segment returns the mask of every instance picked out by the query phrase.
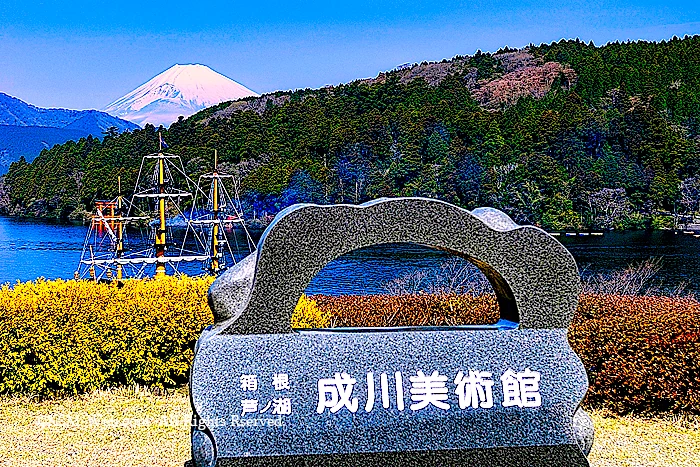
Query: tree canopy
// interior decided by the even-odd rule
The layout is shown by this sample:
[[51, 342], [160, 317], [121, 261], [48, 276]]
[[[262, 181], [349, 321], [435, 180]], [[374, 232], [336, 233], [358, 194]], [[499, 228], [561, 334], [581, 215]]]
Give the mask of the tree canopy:
[[[181, 155], [192, 176], [211, 170], [215, 148], [224, 168], [241, 176], [243, 200], [248, 211], [274, 213], [295, 202], [356, 203], [383, 196], [424, 196], [438, 198], [469, 208], [487, 205], [504, 210], [517, 221], [554, 229], [590, 227], [621, 228], [667, 225], [669, 212], [690, 213], [699, 207], [690, 194], [700, 174], [700, 35], [667, 41], [611, 43], [600, 47], [574, 39], [517, 50], [506, 48], [494, 54], [480, 52], [437, 63], [423, 63], [382, 73], [376, 78], [331, 87], [282, 92], [215, 106], [161, 130], [171, 152]], [[9, 214], [64, 218], [77, 211], [90, 210], [94, 200], [115, 196], [118, 175], [125, 187], [134, 184], [141, 158], [158, 147], [158, 130], [149, 124], [143, 129], [116, 135], [106, 133], [103, 142], [90, 137], [44, 150], [31, 164], [16, 161], [0, 184], [0, 211]]]

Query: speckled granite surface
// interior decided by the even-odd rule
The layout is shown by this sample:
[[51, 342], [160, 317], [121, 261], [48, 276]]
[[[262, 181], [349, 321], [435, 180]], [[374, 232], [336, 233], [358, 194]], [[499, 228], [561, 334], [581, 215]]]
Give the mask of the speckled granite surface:
[[[567, 342], [566, 331], [575, 309], [580, 286], [576, 264], [564, 247], [540, 229], [515, 225], [505, 214], [487, 207], [470, 212], [439, 201], [416, 198], [376, 200], [361, 206], [294, 206], [282, 212], [264, 234], [256, 253], [220, 277], [212, 286], [209, 297], [217, 323], [200, 337], [191, 376], [191, 393], [194, 416], [201, 429], [193, 429], [193, 458], [197, 467], [219, 465], [381, 465], [398, 461], [403, 465], [455, 465], [464, 463], [499, 466], [551, 465], [588, 466], [583, 450], [593, 434], [581, 410], [573, 417], [587, 389], [586, 372]], [[481, 268], [496, 290], [503, 319], [520, 322], [519, 329], [505, 331], [465, 329], [351, 333], [327, 332], [294, 333], [290, 326], [291, 312], [308, 282], [327, 262], [349, 251], [369, 245], [395, 242], [413, 242], [447, 250], [471, 260]]]
[[542, 230], [531, 226], [518, 226], [503, 213], [492, 208], [480, 208], [471, 212], [441, 201], [419, 198], [395, 198], [372, 201], [359, 206], [343, 205], [320, 206], [314, 205], [294, 205], [281, 212], [266, 230], [253, 257], [223, 274], [211, 287], [209, 298], [219, 328], [228, 333], [241, 334], [291, 333], [290, 317], [298, 299], [312, 278], [330, 261], [348, 252], [367, 246], [386, 243], [409, 242], [435, 247], [469, 259], [482, 269], [497, 294], [503, 319], [520, 322], [522, 328], [567, 328], [576, 307], [580, 286], [577, 266], [572, 256], [558, 241]]

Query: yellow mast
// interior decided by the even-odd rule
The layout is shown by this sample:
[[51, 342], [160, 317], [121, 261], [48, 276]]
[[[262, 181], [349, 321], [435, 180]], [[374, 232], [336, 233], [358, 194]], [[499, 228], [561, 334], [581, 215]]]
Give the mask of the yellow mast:
[[[215, 148], [215, 156], [213, 178], [213, 212], [215, 221], [219, 221], [218, 182], [218, 175], [217, 171], [218, 159], [218, 154]], [[218, 239], [219, 227], [218, 222], [213, 223], [212, 236], [212, 263], [211, 267], [213, 272], [217, 272], [219, 270], [218, 251]]]
[[[123, 251], [123, 231], [122, 208], [121, 179], [120, 175], [118, 178], [118, 191], [117, 206], [119, 218], [118, 221], [118, 239], [117, 243], [116, 256], [118, 259], [122, 257]], [[118, 263], [117, 266], [117, 280], [121, 281], [123, 277], [122, 270], [122, 265]]]
[[[159, 218], [160, 222], [158, 231], [156, 233], [155, 249], [156, 251], [156, 258], [164, 257], [165, 253], [166, 235], [165, 201], [164, 192], [165, 194], [164, 167], [164, 156], [162, 152], [162, 138], [159, 131], [158, 176], [158, 183], [160, 196], [159, 199]], [[156, 263], [156, 277], [163, 277], [165, 274], [165, 263], [161, 262]]]
[[90, 254], [91, 264], [89, 270], [90, 277], [93, 281], [97, 281], [96, 277], [96, 273], [94, 263], [94, 257], [93, 248], [91, 244], [90, 249]]

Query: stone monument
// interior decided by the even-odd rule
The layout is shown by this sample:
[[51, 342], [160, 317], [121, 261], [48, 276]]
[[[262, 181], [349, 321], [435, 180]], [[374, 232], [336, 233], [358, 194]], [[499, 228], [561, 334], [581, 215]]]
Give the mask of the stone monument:
[[[577, 265], [568, 251], [550, 235], [537, 227], [516, 225], [507, 215], [490, 207], [468, 211], [438, 200], [419, 198], [391, 198], [355, 205], [295, 205], [281, 212], [263, 234], [256, 251], [217, 279], [209, 290], [209, 301], [216, 323], [204, 331], [197, 344], [191, 373], [192, 435], [193, 466], [384, 466], [391, 462], [414, 466], [481, 465], [496, 466], [589, 466], [586, 457], [594, 440], [591, 419], [578, 407], [589, 386], [584, 367], [567, 342], [567, 330], [577, 305], [580, 283]], [[486, 275], [496, 293], [502, 318], [494, 325], [440, 327], [292, 330], [290, 321], [295, 305], [311, 279], [330, 261], [350, 251], [372, 245], [403, 242], [415, 243], [450, 252], [471, 261]]]

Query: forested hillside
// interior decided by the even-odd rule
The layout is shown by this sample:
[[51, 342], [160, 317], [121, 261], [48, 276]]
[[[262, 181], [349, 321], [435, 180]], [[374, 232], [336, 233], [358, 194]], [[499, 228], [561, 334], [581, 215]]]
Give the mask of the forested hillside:
[[[443, 199], [470, 208], [486, 205], [505, 210], [519, 223], [531, 223], [551, 229], [588, 227], [607, 228], [663, 227], [672, 223], [671, 213], [690, 214], [697, 209], [700, 181], [700, 35], [656, 43], [643, 42], [615, 43], [600, 47], [577, 40], [459, 57], [441, 62], [416, 64], [339, 86], [276, 93], [219, 105], [174, 124], [162, 133], [172, 152], [182, 155], [192, 176], [210, 169], [216, 148], [225, 168], [241, 176], [248, 211], [273, 213], [294, 202], [355, 203], [382, 196], [425, 196]], [[90, 208], [93, 200], [115, 196], [118, 174], [128, 186], [134, 182], [141, 156], [157, 149], [157, 129], [151, 127], [97, 140], [83, 139], [46, 150], [32, 163], [15, 162], [0, 184], [0, 211], [5, 214], [56, 217], [66, 217]]]

